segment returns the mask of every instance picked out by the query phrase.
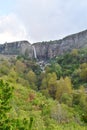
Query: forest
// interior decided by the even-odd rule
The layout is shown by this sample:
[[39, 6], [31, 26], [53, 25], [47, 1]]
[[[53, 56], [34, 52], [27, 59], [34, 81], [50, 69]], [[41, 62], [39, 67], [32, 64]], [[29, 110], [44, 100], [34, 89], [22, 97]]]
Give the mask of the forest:
[[35, 59], [31, 59], [25, 55], [20, 55], [15, 58], [13, 57], [7, 59], [0, 56], [0, 130], [87, 130], [87, 48], [83, 48], [85, 49], [74, 49], [70, 52], [61, 55], [49, 60], [47, 64], [44, 66], [44, 70], [40, 67], [39, 62]]

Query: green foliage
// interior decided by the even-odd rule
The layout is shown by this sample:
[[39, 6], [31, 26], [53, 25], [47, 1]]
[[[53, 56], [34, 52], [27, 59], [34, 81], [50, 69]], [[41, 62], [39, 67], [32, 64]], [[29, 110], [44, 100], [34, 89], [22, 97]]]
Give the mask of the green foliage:
[[58, 85], [56, 93], [56, 99], [60, 101], [62, 96], [65, 94], [63, 93], [68, 93], [66, 94], [71, 95], [72, 93], [72, 86], [71, 81], [69, 77], [64, 78], [66, 79], [61, 78], [58, 82]]
[[[76, 130], [86, 130], [87, 128], [87, 95], [86, 91], [87, 81], [87, 75], [86, 71], [87, 67], [87, 51], [86, 49], [80, 50], [76, 50], [76, 49], [69, 53], [65, 54], [57, 57], [56, 58], [51, 60], [47, 66], [45, 67], [44, 71], [41, 71], [39, 64], [37, 64], [35, 60], [30, 60], [28, 56], [27, 57], [19, 56], [17, 58], [6, 61], [2, 60], [0, 64], [0, 130], [71, 130], [69, 129]], [[13, 89], [11, 86], [14, 86], [14, 92]]]
[[50, 65], [45, 68], [47, 73], [50, 73], [55, 72], [58, 78], [59, 79], [62, 75], [62, 69], [60, 65], [54, 62], [52, 62], [51, 65]]
[[8, 114], [11, 109], [10, 101], [11, 101], [12, 96], [12, 92], [13, 88], [9, 86], [9, 84], [8, 83], [4, 83], [3, 80], [0, 80], [0, 130], [4, 130], [3, 129], [5, 130], [10, 128], [10, 123], [9, 125], [10, 119], [8, 118], [10, 118]]
[[73, 49], [71, 53], [67, 53], [57, 57], [52, 61], [55, 61], [55, 65], [57, 63], [61, 66], [62, 74], [63, 77], [67, 76], [71, 77], [71, 78], [73, 85], [74, 88], [78, 88], [81, 84], [82, 85], [86, 84], [87, 80], [87, 64], [86, 66], [87, 62], [87, 48], [80, 50]]
[[84, 63], [80, 65], [80, 73], [79, 74], [81, 79], [82, 79], [87, 82], [87, 63]]

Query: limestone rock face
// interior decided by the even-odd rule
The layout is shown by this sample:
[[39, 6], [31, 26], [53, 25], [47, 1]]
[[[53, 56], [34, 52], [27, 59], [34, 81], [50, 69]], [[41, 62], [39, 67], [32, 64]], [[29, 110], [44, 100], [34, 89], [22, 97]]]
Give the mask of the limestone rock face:
[[34, 43], [34, 45], [36, 49], [38, 59], [49, 59], [55, 57], [55, 56], [63, 54], [63, 53], [68, 52], [75, 48], [77, 49], [87, 47], [87, 30], [85, 30], [85, 31], [75, 34], [68, 36], [60, 40], [45, 42]]
[[27, 41], [15, 41], [17, 42], [5, 43], [0, 45], [0, 54], [7, 55], [23, 55], [27, 53], [30, 57], [31, 59], [33, 56], [33, 50], [31, 44]]
[[27, 55], [31, 58], [37, 58], [39, 60], [47, 60], [59, 55], [64, 54], [62, 53], [68, 52], [75, 48], [77, 49], [87, 47], [87, 30], [84, 31], [76, 34], [75, 34], [68, 36], [60, 40], [51, 41], [47, 42], [40, 42], [32, 44], [31, 44], [27, 41], [21, 41], [8, 43], [2, 44], [0, 46], [0, 54], [7, 55]]
[[35, 46], [37, 57], [39, 60], [45, 60], [50, 59], [58, 55], [59, 53], [59, 51], [61, 40], [59, 40], [57, 41], [43, 42], [36, 43], [32, 44]]
[[76, 34], [75, 34], [68, 36], [63, 39], [62, 40], [60, 48], [60, 53], [64, 53], [65, 52], [70, 51], [75, 48], [77, 49], [87, 47], [87, 30], [84, 31]]

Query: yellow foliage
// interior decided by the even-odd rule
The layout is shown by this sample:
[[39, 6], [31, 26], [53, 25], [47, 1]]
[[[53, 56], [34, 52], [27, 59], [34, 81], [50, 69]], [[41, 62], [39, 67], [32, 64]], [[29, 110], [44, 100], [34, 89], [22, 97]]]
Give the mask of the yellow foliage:
[[78, 50], [77, 49], [74, 49], [71, 51], [71, 55], [76, 56], [78, 55]]
[[59, 101], [61, 97], [64, 93], [71, 94], [72, 92], [72, 86], [71, 81], [69, 77], [64, 78], [66, 79], [60, 78], [62, 79], [58, 80], [58, 84], [57, 88], [56, 97]]
[[80, 75], [81, 79], [85, 80], [86, 82], [87, 80], [87, 63], [83, 63], [80, 67], [81, 68]]

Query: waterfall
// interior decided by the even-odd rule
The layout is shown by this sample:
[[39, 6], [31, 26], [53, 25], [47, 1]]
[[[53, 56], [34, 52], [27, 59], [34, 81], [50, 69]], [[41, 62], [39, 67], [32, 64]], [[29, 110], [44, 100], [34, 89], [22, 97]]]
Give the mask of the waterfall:
[[34, 54], [34, 58], [37, 59], [37, 57], [36, 50], [34, 46], [32, 46], [33, 48]]

